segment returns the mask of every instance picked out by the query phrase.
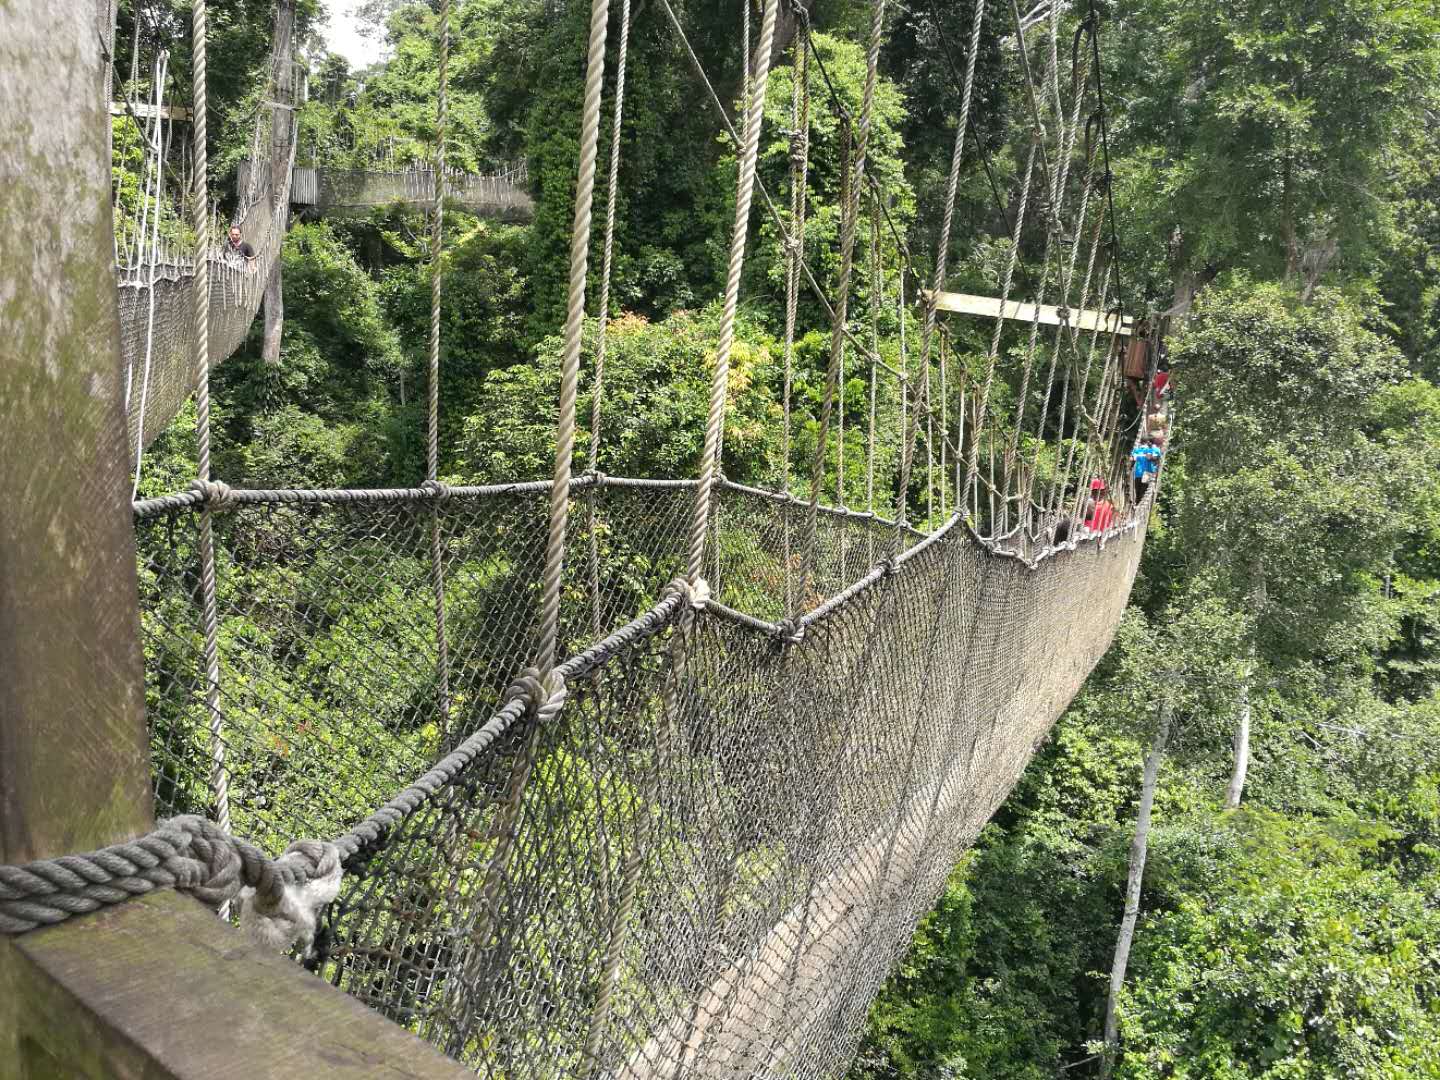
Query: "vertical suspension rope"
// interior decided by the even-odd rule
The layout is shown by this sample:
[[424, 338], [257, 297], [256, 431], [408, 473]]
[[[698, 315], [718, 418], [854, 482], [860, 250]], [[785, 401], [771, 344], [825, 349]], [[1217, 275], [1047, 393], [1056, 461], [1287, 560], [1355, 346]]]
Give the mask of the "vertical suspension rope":
[[[1029, 204], [1035, 167], [1038, 154], [1039, 141], [1038, 133], [1031, 143], [1023, 178], [1020, 201], [1013, 227], [1011, 248], [1002, 280], [1001, 297], [1001, 311], [1006, 310], [1010, 296], [1024, 222]], [[978, 401], [977, 432], [987, 422], [989, 400], [994, 380], [1004, 319], [996, 319], [987, 356], [986, 373]], [[991, 518], [988, 526], [993, 534], [995, 527], [994, 508], [994, 431], [990, 435]], [[979, 463], [978, 455], [970, 463], [966, 480], [967, 486], [978, 483]]]
[[[966, 74], [962, 93], [961, 110], [957, 123], [936, 255], [936, 267], [931, 290], [926, 303], [921, 345], [922, 363], [928, 364], [930, 342], [938, 319], [938, 298], [945, 285], [951, 233], [967, 130], [973, 98], [973, 87], [986, 0], [976, 0], [972, 15], [972, 31], [966, 63]], [[902, 442], [899, 481], [899, 503], [896, 527], [904, 527], [908, 514], [907, 496], [913, 459], [913, 450], [919, 413], [918, 407]]]
[[[211, 478], [209, 363], [209, 290], [210, 242], [207, 131], [207, 0], [192, 0], [193, 138], [194, 170], [194, 226], [201, 245], [194, 272], [194, 319], [197, 416], [197, 480], [203, 488], [209, 486]], [[200, 506], [198, 543], [201, 568], [203, 650], [211, 764], [210, 784], [217, 824], [227, 832], [230, 828], [228, 777], [220, 698], [220, 670], [218, 648], [217, 576], [213, 532], [213, 517], [208, 497]]]
[[[792, 127], [789, 150], [791, 194], [791, 228], [785, 238], [787, 262], [784, 367], [782, 403], [781, 493], [790, 496], [792, 402], [794, 350], [801, 271], [804, 257], [804, 239], [808, 193], [809, 115], [809, 72], [808, 53], [803, 34], [797, 32], [795, 40], [795, 57], [792, 69]], [[793, 575], [790, 526], [791, 522], [790, 503], [782, 507], [785, 593], [785, 614], [788, 619], [794, 612]]]
[[688, 580], [693, 587], [702, 579], [711, 494], [719, 464], [718, 456], [724, 421], [730, 357], [733, 347], [741, 272], [743, 268], [763, 116], [779, 0], [769, 0], [765, 5], [755, 71], [737, 183], [736, 208], [703, 450], [689, 537]]
[[443, 491], [438, 485], [438, 442], [442, 284], [443, 230], [446, 155], [445, 149], [448, 114], [448, 75], [450, 0], [440, 0], [437, 27], [439, 58], [437, 97], [435, 158], [433, 180], [431, 244], [431, 301], [428, 374], [427, 482], [437, 493], [431, 508], [431, 570], [436, 630], [438, 702], [442, 736], [449, 734], [450, 700], [446, 623], [442, 525], [439, 505]]
[[608, 172], [607, 206], [601, 282], [599, 295], [595, 371], [591, 413], [591, 439], [590, 460], [592, 469], [599, 469], [598, 457], [601, 439], [602, 407], [605, 362], [607, 354], [607, 332], [617, 210], [618, 177], [631, 12], [630, 0], [622, 0]]
[[[153, 150], [153, 162], [155, 193], [155, 213], [152, 221], [148, 257], [147, 323], [139, 402], [136, 408], [136, 437], [134, 469], [131, 501], [137, 498], [143, 465], [146, 410], [153, 364], [159, 224], [164, 181], [164, 146], [157, 120], [157, 136]], [[169, 50], [163, 50], [156, 62], [153, 99], [158, 119], [163, 103], [163, 85], [168, 73]], [[126, 405], [128, 410], [130, 398], [129, 372], [127, 368]]]
[[885, 0], [872, 0], [872, 14], [867, 55], [867, 66], [855, 147], [855, 157], [848, 197], [843, 199], [840, 232], [840, 257], [830, 349], [830, 360], [820, 418], [816, 450], [812, 460], [809, 499], [805, 533], [805, 579], [813, 572], [820, 489], [831, 420], [842, 367], [859, 193], [865, 186], [865, 173], [880, 49], [882, 43]]
[[866, 511], [873, 515], [875, 511], [874, 494], [874, 481], [876, 450], [877, 404], [877, 361], [879, 357], [879, 327], [883, 282], [880, 265], [880, 214], [878, 196], [872, 192], [871, 201], [869, 248], [870, 274], [870, 332], [869, 381], [869, 408], [867, 438], [866, 483]]
[[[607, 205], [601, 281], [597, 317], [597, 341], [591, 415], [590, 469], [599, 472], [605, 360], [607, 353], [609, 306], [618, 193], [618, 174], [631, 12], [630, 0], [622, 0], [608, 175]], [[595, 504], [600, 490], [591, 488], [587, 502], [592, 619], [592, 633], [597, 640], [602, 636], [603, 626], [600, 586], [599, 550]]]
[[547, 690], [555, 664], [558, 638], [561, 584], [564, 560], [582, 334], [603, 77], [608, 26], [609, 0], [592, 0], [581, 130], [579, 167], [570, 251], [567, 309], [557, 427], [554, 479], [550, 494], [548, 537], [543, 578], [539, 648], [536, 664]]
[[[529, 729], [511, 767], [505, 798], [489, 830], [495, 844], [479, 891], [478, 916], [470, 937], [472, 951], [463, 963], [464, 977], [451, 982], [450, 994], [480, 979], [485, 955], [489, 951], [499, 914], [500, 890], [515, 843], [517, 821], [522, 810], [525, 791], [539, 751], [541, 728], [564, 704], [563, 686], [554, 677], [558, 643], [560, 598], [564, 564], [578, 386], [602, 92], [610, 0], [591, 0], [575, 205], [571, 233], [567, 303], [556, 435], [556, 451], [549, 505], [548, 533], [542, 584], [539, 644], [536, 663], [536, 680], [542, 699], [530, 702]], [[446, 1052], [458, 1056], [464, 1038], [453, 1038]]]

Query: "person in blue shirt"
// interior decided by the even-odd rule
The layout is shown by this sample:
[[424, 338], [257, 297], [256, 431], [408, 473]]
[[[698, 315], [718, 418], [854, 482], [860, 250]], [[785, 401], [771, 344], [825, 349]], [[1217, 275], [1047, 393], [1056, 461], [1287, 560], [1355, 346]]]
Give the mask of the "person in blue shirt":
[[1146, 435], [1132, 452], [1134, 500], [1137, 505], [1141, 502], [1158, 473], [1159, 465], [1162, 454], [1153, 437]]

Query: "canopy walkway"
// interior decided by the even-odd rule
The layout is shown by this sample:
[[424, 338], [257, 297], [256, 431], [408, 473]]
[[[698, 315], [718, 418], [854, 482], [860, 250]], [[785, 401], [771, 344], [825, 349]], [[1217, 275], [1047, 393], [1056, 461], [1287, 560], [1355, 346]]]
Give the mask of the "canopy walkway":
[[[387, 170], [347, 170], [319, 166], [295, 167], [289, 192], [292, 205], [313, 208], [320, 213], [356, 212], [396, 204], [427, 208], [433, 203], [435, 184], [433, 169]], [[492, 174], [477, 174], [447, 170], [443, 181], [447, 201], [474, 214], [503, 221], [525, 221], [534, 215], [534, 204], [527, 188], [528, 170], [523, 161]]]
[[[169, 424], [196, 390], [196, 314], [199, 262], [204, 258], [207, 285], [209, 362], [216, 365], [232, 355], [245, 340], [280, 257], [288, 217], [289, 181], [293, 169], [296, 127], [294, 109], [303, 96], [303, 79], [292, 59], [293, 6], [282, 2], [277, 8], [267, 85], [253, 125], [250, 159], [266, 163], [265, 167], [240, 171], [238, 207], [230, 223], [238, 226], [255, 256], [248, 260], [228, 250], [222, 229], [199, 232], [200, 242], [177, 249], [159, 236], [164, 197], [163, 152], [158, 124], [151, 131], [158, 148], [146, 188], [154, 190], [154, 208], [147, 197], [137, 229], [127, 228], [115, 251], [121, 327], [121, 353], [125, 368], [125, 399], [132, 458], [136, 458]], [[138, 115], [162, 116], [158, 100], [151, 109], [132, 109]]]
[[[207, 344], [219, 356], [231, 339], [212, 322], [178, 394], [197, 393], [198, 477], [188, 490], [133, 504], [153, 788], [162, 828], [98, 853], [0, 868], [0, 932], [20, 932], [166, 884], [190, 891], [302, 961], [316, 974], [486, 1077], [835, 1077], [849, 1063], [869, 1004], [960, 855], [998, 806], [1113, 637], [1138, 568], [1153, 491], [1129, 506], [1119, 494], [1128, 444], [1120, 354], [1117, 252], [1102, 243], [1105, 183], [1090, 118], [1105, 119], [1087, 67], [1060, 77], [1059, 5], [1051, 6], [1035, 72], [1017, 7], [1015, 33], [1033, 117], [991, 347], [964, 369], [950, 355], [939, 313], [985, 0], [978, 0], [933, 275], [916, 273], [897, 234], [894, 278], [880, 263], [884, 200], [865, 163], [886, 2], [873, 0], [866, 88], [845, 155], [836, 285], [821, 289], [805, 260], [812, 36], [804, 19], [795, 43], [789, 214], [776, 207], [756, 177], [778, 2], [766, 2], [739, 131], [736, 206], [703, 449], [694, 478], [606, 477], [601, 423], [629, 2], [620, 11], [587, 472], [573, 463], [609, 2], [592, 1], [553, 478], [486, 487], [442, 483], [437, 460], [444, 200], [434, 191], [427, 477], [418, 488], [248, 491], [210, 476]], [[781, 474], [771, 490], [730, 481], [719, 469], [735, 323], [756, 188], [782, 239], [786, 286]], [[831, 343], [808, 484], [790, 478], [791, 394], [799, 292], [807, 282], [825, 309]], [[857, 357], [870, 381], [864, 511], [845, 506], [842, 387]], [[869, 344], [848, 314], [862, 204], [871, 207]], [[1017, 309], [1016, 262], [1032, 200], [1045, 256]], [[895, 468], [877, 467], [879, 380], [895, 382]], [[220, 321], [243, 314], [244, 280], [220, 267]], [[438, 141], [445, 139], [449, 6], [441, 0]], [[196, 122], [205, 112], [203, 0], [197, 1]], [[1101, 476], [1117, 494], [1113, 517], [1085, 504]], [[894, 363], [878, 346], [882, 313], [900, 320]], [[290, 193], [273, 188], [250, 212], [277, 217]], [[1011, 353], [1000, 349], [1005, 319], [1031, 322]], [[1013, 388], [1013, 409], [996, 405], [999, 381]], [[196, 173], [205, 216], [203, 131]], [[684, 27], [661, 0], [682, 47]]]

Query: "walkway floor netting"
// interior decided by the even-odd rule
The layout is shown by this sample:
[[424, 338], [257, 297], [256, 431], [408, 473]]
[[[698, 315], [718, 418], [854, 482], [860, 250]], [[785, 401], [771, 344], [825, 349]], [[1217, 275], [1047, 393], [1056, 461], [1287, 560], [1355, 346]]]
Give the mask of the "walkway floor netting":
[[[470, 763], [405, 820], [353, 857], [310, 964], [324, 977], [492, 1078], [832, 1076], [845, 1071], [868, 1006], [955, 862], [1004, 797], [1110, 641], [1127, 601], [1144, 538], [1143, 517], [1106, 538], [1027, 558], [980, 542], [957, 520], [928, 536], [864, 515], [821, 509], [814, 559], [806, 572], [803, 505], [725, 483], [711, 513], [711, 601], [699, 610], [670, 582], [682, 573], [694, 483], [585, 478], [575, 490], [563, 613], [565, 704], [544, 724], [505, 692], [535, 650], [548, 486], [379, 492], [240, 492], [217, 517], [224, 758], [234, 831], [277, 853], [298, 837], [327, 837], [350, 827], [456, 746], [479, 748]], [[211, 744], [202, 681], [195, 495], [140, 504], [137, 516], [156, 798], [164, 815], [212, 809]], [[438, 522], [444, 559], [445, 661], [442, 666], [429, 543]]]

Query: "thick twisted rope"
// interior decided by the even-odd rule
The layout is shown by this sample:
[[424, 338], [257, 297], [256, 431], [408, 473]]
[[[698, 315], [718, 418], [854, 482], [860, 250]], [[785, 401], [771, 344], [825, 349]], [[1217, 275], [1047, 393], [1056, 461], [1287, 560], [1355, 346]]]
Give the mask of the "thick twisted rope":
[[[595, 369], [592, 393], [589, 461], [591, 470], [600, 469], [601, 434], [605, 363], [607, 354], [609, 309], [618, 195], [618, 174], [621, 146], [623, 107], [631, 14], [630, 0], [622, 0], [610, 152], [608, 171], [607, 207], [600, 292], [598, 306]], [[587, 522], [592, 632], [597, 637], [602, 633], [603, 625], [600, 579], [600, 554], [595, 506], [597, 495], [593, 490], [587, 499]]]
[[[232, 836], [219, 825], [197, 816], [174, 817], [143, 837], [92, 852], [41, 860], [18, 866], [0, 865], [0, 933], [14, 934], [49, 925], [167, 887], [188, 894], [219, 911], [248, 888], [255, 894], [247, 903], [247, 919], [261, 920], [262, 935], [296, 931], [285, 940], [285, 948], [299, 941], [307, 946], [314, 933], [316, 909], [334, 898], [341, 876], [341, 854], [334, 844], [304, 840], [291, 845], [281, 857], [272, 859], [252, 844]], [[308, 912], [294, 907], [294, 891], [318, 885], [329, 894]]]
[[622, 0], [609, 162], [606, 217], [602, 271], [599, 295], [595, 368], [591, 413], [591, 444], [589, 457], [592, 469], [598, 469], [601, 440], [602, 408], [605, 363], [607, 352], [607, 332], [617, 211], [618, 175], [621, 146], [623, 107], [625, 88], [631, 13], [630, 0]]
[[[209, 251], [210, 239], [207, 132], [207, 0], [192, 0], [193, 31], [192, 60], [193, 78], [194, 226], [201, 245], [201, 257], [194, 262], [194, 318], [197, 419], [197, 478], [202, 484], [210, 481], [211, 466], [209, 326], [210, 320]], [[208, 502], [202, 506], [199, 518], [198, 541], [201, 570], [203, 650], [205, 669], [205, 694], [209, 732], [210, 784], [216, 820], [222, 830], [229, 831], [230, 809], [220, 696], [217, 586], [212, 514]]]
[[705, 438], [689, 536], [688, 578], [692, 586], [698, 584], [702, 577], [712, 490], [719, 464], [718, 457], [723, 428], [728, 386], [729, 365], [733, 346], [741, 275], [744, 263], [760, 138], [773, 46], [778, 0], [769, 0], [764, 11], [753, 87], [746, 124], [737, 185], [736, 208], [709, 405]]
[[548, 537], [543, 575], [539, 649], [536, 663], [543, 679], [548, 679], [554, 667], [558, 640], [561, 581], [563, 572], [576, 416], [576, 404], [583, 328], [595, 174], [610, 0], [592, 0], [581, 130], [579, 167], [570, 249], [568, 295], [557, 426], [554, 483], [550, 496]]
[[[792, 69], [792, 127], [789, 150], [791, 197], [791, 231], [784, 239], [787, 261], [786, 302], [782, 407], [781, 492], [788, 496], [790, 491], [792, 402], [795, 334], [798, 314], [799, 286], [804, 257], [805, 224], [808, 201], [809, 121], [810, 99], [808, 52], [802, 35], [796, 34], [795, 57]], [[786, 617], [790, 617], [794, 610], [794, 590], [791, 545], [791, 517], [788, 512], [783, 515], [783, 544]]]
[[[815, 565], [817, 515], [830, 426], [842, 370], [859, 193], [863, 187], [871, 127], [880, 48], [882, 43], [885, 0], [872, 0], [870, 32], [867, 53], [867, 65], [859, 118], [855, 133], [854, 164], [842, 175], [849, 179], [848, 187], [842, 194], [840, 237], [840, 260], [837, 278], [829, 363], [814, 455], [812, 461], [804, 543], [805, 571], [801, 579], [807, 581]], [[803, 31], [809, 36], [808, 20]], [[839, 499], [843, 505], [843, 490]]]
[[[433, 179], [431, 246], [431, 303], [428, 376], [427, 455], [426, 484], [438, 485], [438, 444], [443, 252], [444, 235], [443, 228], [445, 185], [445, 148], [448, 113], [448, 81], [450, 0], [440, 0], [437, 30], [439, 58], [435, 155]], [[436, 630], [438, 706], [442, 730], [448, 735], [450, 710], [449, 673], [441, 515], [438, 498], [431, 508], [431, 573]]]

